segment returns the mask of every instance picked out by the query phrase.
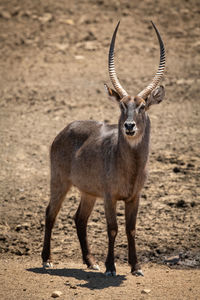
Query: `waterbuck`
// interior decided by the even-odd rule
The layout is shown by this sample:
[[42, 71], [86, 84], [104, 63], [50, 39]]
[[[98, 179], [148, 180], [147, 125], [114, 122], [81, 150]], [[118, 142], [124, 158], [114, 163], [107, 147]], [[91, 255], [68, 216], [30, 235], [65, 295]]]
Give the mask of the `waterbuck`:
[[136, 221], [140, 194], [146, 178], [146, 171], [149, 152], [150, 126], [150, 122], [147, 111], [151, 105], [159, 103], [164, 99], [164, 90], [163, 86], [157, 86], [163, 75], [165, 64], [165, 51], [163, 42], [156, 26], [152, 23], [158, 39], [160, 47], [160, 61], [158, 70], [151, 83], [136, 96], [132, 97], [122, 87], [116, 75], [114, 63], [114, 49], [116, 36], [119, 25], [118, 23], [112, 37], [109, 53], [109, 72], [110, 78], [115, 90], [111, 89], [105, 84], [105, 88], [110, 98], [115, 99], [119, 106], [121, 113], [117, 125], [110, 125], [96, 121], [76, 121], [71, 123], [57, 135], [51, 146], [50, 158], [51, 166], [51, 178], [50, 189], [51, 195], [49, 204], [46, 210], [46, 218], [44, 244], [42, 254], [43, 264], [46, 268], [51, 265], [50, 243], [52, 230], [57, 215], [61, 207], [63, 201], [67, 193], [72, 185], [78, 188], [81, 194], [81, 200], [77, 211], [74, 217], [77, 233], [79, 239], [82, 252], [83, 262], [90, 268], [99, 269], [90, 251], [87, 240], [87, 222], [95, 203], [97, 197], [103, 198], [107, 224], [108, 242], [108, 251], [105, 264], [106, 268], [106, 275], [116, 276], [116, 270], [114, 260], [114, 244], [118, 229], [116, 214], [116, 204], [118, 200], [123, 200], [125, 204], [126, 231], [128, 242], [128, 261], [131, 267], [132, 274], [139, 275], [143, 275], [137, 259], [135, 243]]

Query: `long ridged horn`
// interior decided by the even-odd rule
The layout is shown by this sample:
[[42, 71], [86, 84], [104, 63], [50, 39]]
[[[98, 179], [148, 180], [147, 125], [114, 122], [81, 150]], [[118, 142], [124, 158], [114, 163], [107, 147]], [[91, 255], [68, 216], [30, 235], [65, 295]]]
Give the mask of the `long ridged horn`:
[[163, 76], [164, 71], [165, 67], [165, 51], [164, 44], [162, 40], [159, 32], [153, 22], [151, 20], [152, 25], [156, 32], [160, 47], [160, 63], [158, 69], [158, 70], [151, 83], [143, 90], [137, 95], [145, 100], [149, 94], [150, 94], [153, 89], [155, 89], [158, 84]]
[[120, 96], [122, 98], [128, 95], [128, 93], [124, 90], [119, 81], [116, 74], [114, 62], [114, 52], [115, 42], [116, 36], [120, 22], [120, 20], [117, 25], [113, 34], [110, 46], [109, 52], [108, 63], [109, 73], [110, 79], [113, 85], [113, 86]]

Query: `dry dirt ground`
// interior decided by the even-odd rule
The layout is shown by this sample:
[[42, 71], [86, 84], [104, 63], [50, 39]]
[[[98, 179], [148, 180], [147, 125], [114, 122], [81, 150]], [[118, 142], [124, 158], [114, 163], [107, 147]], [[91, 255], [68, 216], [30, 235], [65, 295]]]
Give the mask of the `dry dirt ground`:
[[[0, 0], [0, 193], [0, 253], [1, 257], [0, 286], [0, 299], [50, 299], [53, 291], [59, 289], [62, 293], [59, 299], [200, 299], [200, 219], [199, 215], [200, 169], [200, 98], [200, 4], [198, 0], [128, 1], [84, 0], [36, 1], [26, 0]], [[151, 145], [151, 152], [149, 164], [149, 176], [142, 194], [137, 224], [137, 246], [139, 259], [142, 263], [145, 276], [141, 278], [133, 277], [127, 264], [127, 244], [124, 227], [124, 206], [121, 201], [118, 206], [118, 217], [119, 231], [116, 241], [116, 261], [118, 274], [117, 278], [105, 278], [103, 273], [107, 247], [106, 227], [102, 200], [97, 201], [88, 226], [90, 245], [101, 267], [101, 272], [88, 271], [81, 261], [81, 255], [73, 221], [73, 216], [78, 206], [79, 196], [78, 191], [74, 189], [68, 194], [58, 218], [53, 235], [52, 247], [55, 264], [54, 270], [42, 271], [40, 256], [43, 238], [45, 209], [49, 198], [49, 147], [56, 134], [72, 120], [81, 119], [92, 119], [113, 123], [117, 122], [119, 111], [115, 103], [109, 101], [104, 93], [103, 82], [109, 83], [107, 67], [107, 56], [110, 39], [116, 24], [120, 18], [121, 23], [116, 45], [116, 65], [119, 76], [123, 85], [130, 94], [135, 95], [148, 84], [158, 65], [159, 51], [155, 35], [150, 24], [150, 20], [154, 21], [161, 33], [166, 46], [167, 64], [166, 72], [162, 83], [166, 89], [166, 97], [163, 103], [151, 109], [149, 113], [152, 122]], [[171, 263], [166, 261], [173, 256]]]

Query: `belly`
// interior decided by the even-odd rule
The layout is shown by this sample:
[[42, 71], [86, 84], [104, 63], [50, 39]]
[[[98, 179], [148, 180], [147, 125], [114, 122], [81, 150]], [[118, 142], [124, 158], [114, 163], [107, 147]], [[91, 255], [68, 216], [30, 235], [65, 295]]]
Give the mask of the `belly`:
[[77, 159], [73, 162], [71, 170], [70, 179], [73, 185], [77, 187], [81, 192], [84, 192], [97, 197], [102, 197], [103, 184], [102, 171], [102, 164], [96, 159], [91, 159], [81, 157], [81, 158]]

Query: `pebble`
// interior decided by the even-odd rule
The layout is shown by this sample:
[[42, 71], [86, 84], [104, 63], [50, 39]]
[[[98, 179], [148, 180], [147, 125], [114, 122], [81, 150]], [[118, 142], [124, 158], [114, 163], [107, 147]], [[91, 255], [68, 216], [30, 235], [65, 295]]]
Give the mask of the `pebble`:
[[7, 19], [11, 19], [11, 14], [7, 11], [3, 10], [1, 11], [0, 12], [0, 16], [3, 18], [9, 20]]
[[44, 24], [52, 21], [53, 19], [53, 15], [49, 13], [44, 13], [44, 15], [38, 18], [41, 23]]
[[92, 50], [92, 51], [97, 49], [98, 48], [96, 42], [90, 41], [86, 41], [83, 46], [85, 46], [83, 47], [87, 50]]
[[60, 291], [54, 291], [51, 296], [51, 297], [56, 298], [60, 297], [62, 294], [62, 292]]
[[70, 19], [65, 19], [67, 20], [64, 20], [61, 22], [69, 25], [75, 25], [74, 20]]
[[180, 255], [176, 255], [178, 256], [173, 256], [168, 258], [163, 261], [166, 263], [168, 263], [172, 265], [178, 264], [180, 260]]
[[77, 286], [75, 285], [70, 284], [70, 288], [73, 289], [77, 289]]
[[58, 50], [64, 52], [69, 48], [69, 44], [67, 43], [62, 44], [60, 43], [56, 43], [55, 46]]
[[81, 55], [75, 55], [75, 59], [78, 60], [83, 60], [85, 57]]
[[23, 227], [19, 224], [15, 227], [15, 231], [20, 231], [22, 228]]
[[140, 292], [143, 294], [148, 294], [152, 291], [149, 289], [145, 289]]
[[30, 224], [28, 223], [21, 223], [23, 224], [19, 224], [15, 227], [15, 231], [17, 231], [17, 232], [23, 229], [27, 230], [30, 226]]
[[140, 292], [144, 294], [148, 294], [152, 291], [149, 289], [144, 289]]

